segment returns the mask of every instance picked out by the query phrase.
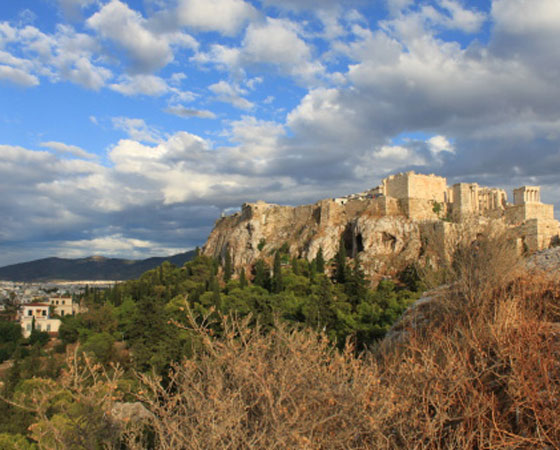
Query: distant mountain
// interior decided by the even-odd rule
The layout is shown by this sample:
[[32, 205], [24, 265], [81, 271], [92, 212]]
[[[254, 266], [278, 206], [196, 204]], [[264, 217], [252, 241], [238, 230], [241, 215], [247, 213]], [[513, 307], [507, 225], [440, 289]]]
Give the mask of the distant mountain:
[[195, 256], [195, 250], [167, 257], [154, 257], [143, 260], [130, 260], [95, 256], [79, 259], [67, 259], [54, 257], [1, 267], [0, 272], [0, 280], [27, 282], [49, 281], [53, 280], [62, 281], [97, 280], [125, 280], [137, 278], [146, 271], [161, 265], [164, 261], [168, 261], [177, 266], [181, 266]]

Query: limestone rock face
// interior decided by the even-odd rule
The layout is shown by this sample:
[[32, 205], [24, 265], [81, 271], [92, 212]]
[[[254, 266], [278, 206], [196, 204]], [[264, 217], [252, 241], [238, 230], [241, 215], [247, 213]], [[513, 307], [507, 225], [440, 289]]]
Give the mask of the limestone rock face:
[[343, 239], [349, 256], [358, 256], [366, 273], [370, 275], [384, 275], [419, 257], [421, 249], [421, 222], [410, 219], [403, 215], [384, 216], [379, 213], [377, 201], [371, 199], [352, 201], [342, 204], [334, 200], [322, 200], [315, 204], [295, 207], [275, 205], [262, 202], [244, 204], [240, 212], [218, 220], [203, 249], [203, 254], [223, 259], [228, 248], [235, 268], [248, 267], [260, 259], [271, 261], [275, 251], [284, 245], [288, 245], [290, 255], [310, 260], [315, 258], [320, 248], [322, 248], [325, 259], [333, 258], [338, 250], [340, 239]]
[[269, 204], [262, 202], [244, 204], [240, 212], [219, 219], [202, 250], [205, 255], [223, 259], [228, 249], [234, 266], [248, 268], [260, 258], [270, 262], [276, 250], [286, 247], [291, 256], [313, 260], [321, 247], [326, 261], [334, 257], [342, 239], [349, 257], [358, 257], [365, 272], [372, 278], [393, 275], [408, 264], [422, 259], [427, 239], [436, 239], [436, 247], [449, 254], [460, 239], [474, 240], [480, 232], [509, 230], [510, 238], [516, 241], [518, 248], [531, 252], [547, 248], [552, 244], [560, 242], [560, 223], [554, 219], [553, 206], [540, 203], [540, 188], [536, 186], [524, 186], [514, 191], [515, 204], [508, 204], [505, 190], [479, 186], [475, 183], [458, 183], [449, 188], [445, 178], [432, 175], [424, 175], [408, 172], [390, 176], [374, 189], [340, 198], [322, 200], [314, 204], [294, 207]]

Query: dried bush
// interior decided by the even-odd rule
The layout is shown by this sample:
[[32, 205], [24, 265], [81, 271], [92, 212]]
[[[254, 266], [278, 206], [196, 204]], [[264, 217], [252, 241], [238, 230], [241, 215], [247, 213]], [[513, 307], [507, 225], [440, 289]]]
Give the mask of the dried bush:
[[205, 349], [197, 359], [187, 360], [173, 368], [168, 385], [164, 386], [160, 379], [150, 376], [141, 376], [144, 389], [139, 397], [157, 418], [153, 424], [158, 440], [158, 448], [166, 449], [235, 448], [362, 448], [368, 445], [371, 414], [363, 414], [369, 407], [368, 396], [377, 389], [379, 379], [373, 367], [367, 364], [348, 345], [342, 353], [334, 349], [325, 336], [309, 331], [289, 330], [285, 325], [277, 324], [274, 330], [266, 334], [258, 327], [248, 328], [249, 319], [240, 320], [223, 318], [223, 338], [217, 340], [212, 338], [210, 330], [192, 321]]
[[[195, 327], [206, 352], [173, 368], [168, 386], [154, 376], [142, 376], [143, 390], [138, 397], [155, 416], [153, 426], [158, 449], [234, 448], [373, 448], [377, 449], [424, 448], [560, 448], [560, 345], [559, 312], [560, 282], [534, 274], [519, 276], [486, 292], [486, 297], [473, 303], [462, 302], [463, 307], [439, 311], [439, 324], [422, 330], [409, 329], [406, 343], [378, 349], [375, 353], [358, 355], [348, 346], [343, 353], [334, 352], [324, 336], [307, 331], [290, 330], [280, 324], [268, 335], [258, 328], [249, 328], [246, 322], [224, 318], [224, 337], [215, 340], [210, 330], [202, 326]], [[464, 300], [464, 296], [455, 289], [448, 292], [445, 302]]]

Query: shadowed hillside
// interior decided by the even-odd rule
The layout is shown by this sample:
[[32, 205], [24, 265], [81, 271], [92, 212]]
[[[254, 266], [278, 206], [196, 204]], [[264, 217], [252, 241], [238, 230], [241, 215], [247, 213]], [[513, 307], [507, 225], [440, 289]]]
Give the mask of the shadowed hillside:
[[143, 260], [129, 260], [96, 256], [78, 259], [48, 258], [7, 266], [0, 268], [0, 280], [4, 280], [24, 282], [30, 282], [56, 280], [74, 281], [81, 280], [126, 280], [137, 278], [143, 273], [160, 265], [166, 260], [177, 266], [181, 266], [195, 256], [195, 250], [166, 257], [154, 257]]

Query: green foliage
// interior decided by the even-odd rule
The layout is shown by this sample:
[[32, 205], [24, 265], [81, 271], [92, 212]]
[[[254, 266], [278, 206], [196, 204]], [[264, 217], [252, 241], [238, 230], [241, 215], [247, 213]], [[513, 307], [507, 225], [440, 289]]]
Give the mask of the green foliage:
[[281, 293], [284, 288], [283, 278], [282, 274], [281, 253], [279, 250], [275, 255], [273, 269], [272, 288], [272, 292], [277, 293]]
[[232, 276], [233, 271], [232, 264], [231, 256], [229, 250], [230, 249], [227, 249], [225, 254], [224, 261], [224, 272], [223, 279], [224, 277], [224, 282], [229, 282]]
[[241, 268], [239, 278], [239, 284], [241, 289], [243, 289], [247, 287], [248, 285], [246, 277], [245, 268]]
[[325, 272], [325, 261], [324, 259], [322, 247], [319, 247], [319, 249], [317, 255], [315, 259], [315, 268], [317, 272], [317, 273], [322, 274]]
[[335, 257], [335, 269], [334, 278], [336, 282], [342, 284], [346, 282], [348, 273], [348, 269], [346, 259], [347, 257], [346, 250], [343, 238], [341, 237], [339, 244], [338, 252]]
[[5, 450], [34, 450], [39, 449], [37, 445], [29, 442], [25, 437], [19, 434], [0, 433], [0, 449]]
[[28, 343], [31, 345], [41, 347], [45, 346], [48, 341], [49, 341], [50, 337], [48, 333], [43, 331], [39, 331], [35, 329], [32, 329], [32, 331], [28, 339]]
[[257, 246], [258, 250], [261, 252], [266, 244], [266, 240], [263, 238], [261, 238]]
[[84, 352], [92, 354], [97, 360], [107, 365], [114, 357], [113, 347], [115, 339], [112, 335], [106, 332], [98, 333], [89, 336], [81, 348]]
[[10, 322], [2, 320], [0, 320], [0, 363], [8, 359], [12, 356], [21, 340], [22, 340], [22, 336], [21, 327], [19, 323]]
[[261, 287], [265, 289], [270, 291], [271, 288], [270, 269], [266, 263], [262, 260], [258, 260], [254, 267], [254, 275], [253, 284]]
[[442, 205], [440, 202], [434, 201], [433, 200], [433, 205], [432, 209], [435, 214], [439, 216], [439, 215], [442, 210]]

